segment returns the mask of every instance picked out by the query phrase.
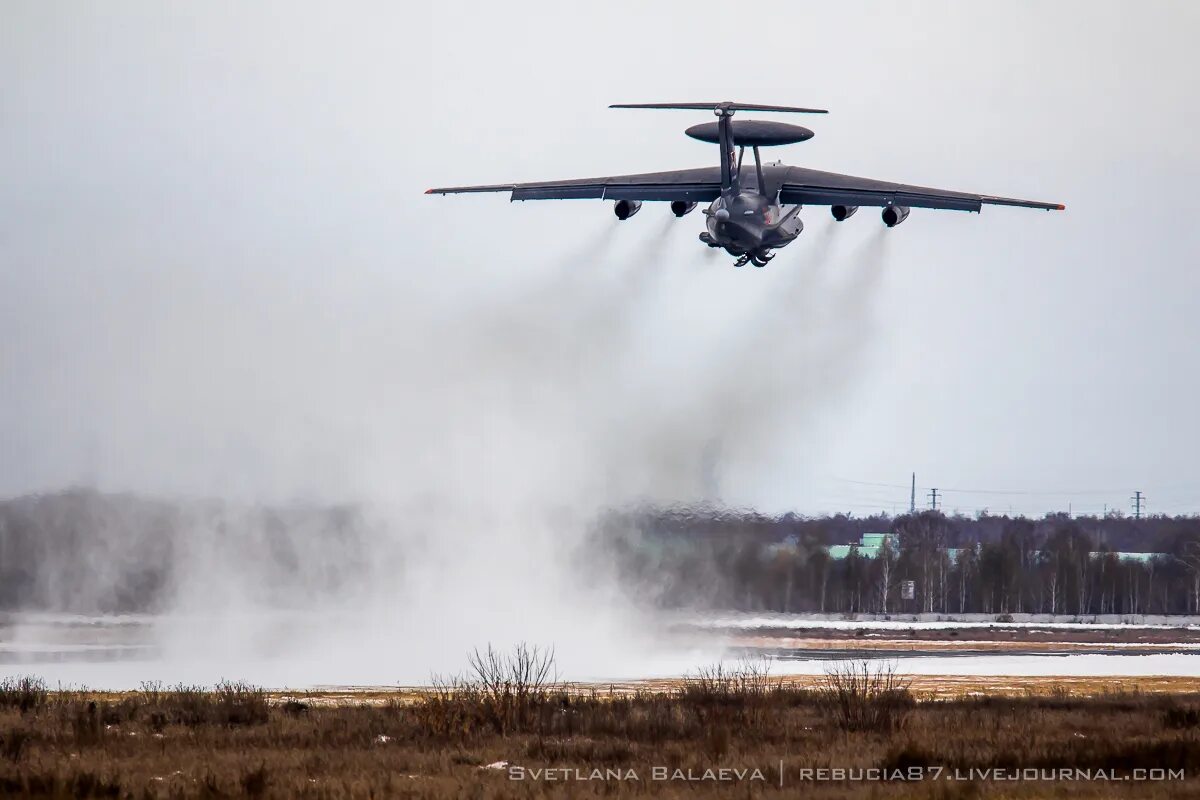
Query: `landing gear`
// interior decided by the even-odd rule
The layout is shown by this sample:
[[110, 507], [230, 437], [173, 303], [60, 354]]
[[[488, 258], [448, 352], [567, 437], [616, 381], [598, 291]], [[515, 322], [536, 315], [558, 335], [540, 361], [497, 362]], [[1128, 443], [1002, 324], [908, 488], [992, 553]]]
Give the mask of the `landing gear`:
[[765, 250], [757, 252], [741, 254], [734, 262], [734, 267], [740, 267], [745, 266], [748, 262], [759, 268], [763, 267], [773, 259], [774, 255]]
[[731, 255], [735, 257], [734, 266], [739, 268], [751, 263], [758, 267], [763, 267], [773, 259], [775, 255], [765, 248], [754, 251], [745, 251], [730, 245], [722, 245], [706, 232], [700, 234], [699, 239], [712, 248], [723, 247]]

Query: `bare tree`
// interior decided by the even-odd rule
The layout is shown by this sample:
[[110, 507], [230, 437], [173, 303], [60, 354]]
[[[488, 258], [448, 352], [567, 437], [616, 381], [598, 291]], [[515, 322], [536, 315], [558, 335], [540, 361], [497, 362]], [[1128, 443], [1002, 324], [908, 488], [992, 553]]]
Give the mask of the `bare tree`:
[[893, 569], [896, 559], [896, 554], [890, 542], [890, 537], [885, 537], [877, 557], [877, 561], [879, 565], [879, 592], [881, 600], [881, 609], [883, 614], [888, 614], [888, 600], [893, 584]]
[[1200, 540], [1192, 540], [1183, 542], [1179, 552], [1174, 558], [1185, 567], [1192, 576], [1192, 613], [1200, 612]]

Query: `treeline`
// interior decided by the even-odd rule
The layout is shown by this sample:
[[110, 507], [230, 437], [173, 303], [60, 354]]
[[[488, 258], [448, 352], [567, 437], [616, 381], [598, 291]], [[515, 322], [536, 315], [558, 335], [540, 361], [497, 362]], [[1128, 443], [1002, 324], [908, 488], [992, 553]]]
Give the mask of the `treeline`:
[[[1200, 517], [1157, 517], [1134, 520], [1120, 516], [1082, 517], [1055, 514], [1039, 519], [982, 516], [970, 518], [927, 512], [896, 517], [773, 518], [752, 514], [681, 511], [645, 511], [610, 515], [596, 530], [592, 546], [607, 553], [620, 577], [644, 597], [666, 607], [716, 608], [771, 612], [878, 613], [921, 612], [954, 613], [1039, 613], [1077, 615], [1200, 614]], [[856, 543], [864, 532], [893, 533], [896, 538], [872, 559], [854, 549], [842, 560], [830, 557], [829, 545]], [[1121, 551], [1158, 553], [1145, 561], [1118, 557]], [[902, 597], [905, 583], [912, 581], [912, 599]]]
[[[694, 509], [625, 511], [606, 514], [583, 541], [564, 535], [563, 548], [579, 558], [581, 579], [617, 580], [642, 599], [665, 607], [835, 613], [880, 612], [1115, 614], [1200, 614], [1200, 517], [1047, 516], [1041, 519], [982, 516], [970, 518], [930, 512], [896, 517], [805, 517]], [[416, 506], [398, 519], [375, 520], [356, 507], [297, 505], [275, 508], [206, 501], [175, 502], [75, 490], [0, 501], [0, 609], [116, 613], [151, 612], [186, 604], [248, 600], [268, 606], [299, 607], [345, 599], [404, 580], [406, 567], [425, 569], [411, 548], [421, 546], [422, 510]], [[855, 543], [867, 532], [895, 534], [894, 544], [872, 559], [854, 550], [844, 559], [831, 558], [829, 546]], [[1144, 562], [1117, 557], [1117, 551], [1159, 553]], [[910, 580], [913, 598], [901, 596]]]

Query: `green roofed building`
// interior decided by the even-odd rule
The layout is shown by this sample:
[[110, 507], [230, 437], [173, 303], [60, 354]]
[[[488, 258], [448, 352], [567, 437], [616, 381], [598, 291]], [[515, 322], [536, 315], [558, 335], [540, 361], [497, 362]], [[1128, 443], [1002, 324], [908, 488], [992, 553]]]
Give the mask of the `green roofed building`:
[[860, 557], [873, 559], [877, 557], [885, 542], [889, 545], [893, 553], [899, 553], [899, 538], [897, 534], [891, 533], [864, 533], [859, 544], [843, 545], [833, 545], [828, 548], [828, 553], [832, 559], [842, 559], [847, 558], [853, 548], [857, 548]]
[[[1136, 561], [1142, 563], [1148, 563], [1157, 558], [1172, 558], [1169, 554], [1150, 552], [1112, 552], [1111, 555], [1115, 556], [1121, 561]], [[1108, 555], [1108, 553], [1102, 552], [1093, 552], [1089, 555], [1094, 558]]]

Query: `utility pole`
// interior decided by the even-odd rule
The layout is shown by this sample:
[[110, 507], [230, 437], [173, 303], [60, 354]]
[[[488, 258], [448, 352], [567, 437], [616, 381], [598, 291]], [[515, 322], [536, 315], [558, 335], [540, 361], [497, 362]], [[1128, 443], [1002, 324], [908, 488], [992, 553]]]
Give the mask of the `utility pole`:
[[1131, 499], [1134, 503], [1135, 519], [1140, 521], [1142, 508], [1145, 498], [1142, 491], [1137, 490]]
[[915, 514], [915, 471], [912, 474], [912, 479], [910, 499], [910, 514]]
[[932, 488], [929, 495], [931, 502], [931, 510], [936, 511], [938, 507], [938, 488]]

